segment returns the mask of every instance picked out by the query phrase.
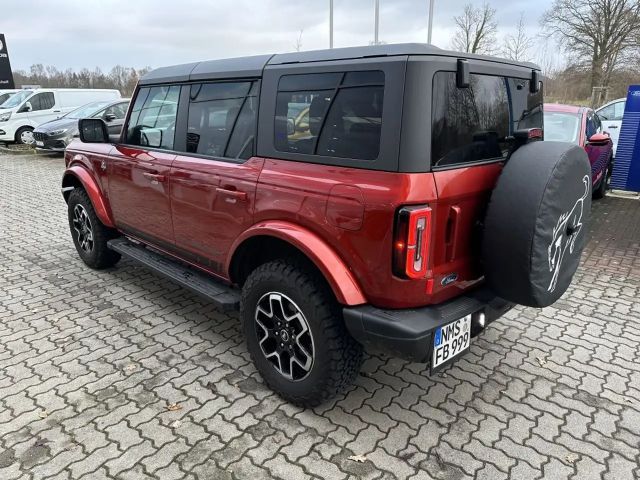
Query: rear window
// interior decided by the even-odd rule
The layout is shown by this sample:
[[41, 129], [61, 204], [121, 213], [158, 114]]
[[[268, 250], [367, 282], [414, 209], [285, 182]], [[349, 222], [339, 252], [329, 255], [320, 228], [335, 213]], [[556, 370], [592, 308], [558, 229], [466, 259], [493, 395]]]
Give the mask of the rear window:
[[361, 71], [355, 72], [290, 75], [281, 76], [278, 88], [274, 132], [274, 143], [277, 150], [284, 152], [364, 160], [374, 160], [379, 156], [384, 90], [384, 73], [380, 71]]
[[542, 90], [536, 93], [529, 93], [529, 80], [495, 76], [472, 74], [469, 88], [457, 88], [455, 72], [437, 72], [433, 79], [432, 118], [432, 167], [445, 167], [494, 160], [501, 160], [507, 156], [510, 144], [509, 138], [515, 130], [526, 128], [543, 128], [542, 106]]

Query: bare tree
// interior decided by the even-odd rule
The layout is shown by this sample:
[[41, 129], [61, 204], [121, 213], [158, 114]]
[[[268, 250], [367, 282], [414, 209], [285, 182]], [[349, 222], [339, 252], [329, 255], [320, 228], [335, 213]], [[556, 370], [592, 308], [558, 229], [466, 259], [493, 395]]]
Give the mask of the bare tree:
[[588, 65], [591, 72], [591, 89], [608, 86], [614, 69], [619, 63], [640, 50], [638, 39], [640, 35], [640, 2], [636, 0], [592, 0], [588, 2], [581, 0], [556, 0], [550, 9], [543, 16], [542, 23], [546, 30], [560, 41], [565, 50], [573, 57], [576, 64]]
[[524, 13], [521, 13], [516, 28], [515, 34], [510, 34], [505, 36], [504, 45], [501, 53], [508, 59], [516, 61], [531, 61], [532, 58], [529, 52], [534, 47], [534, 38], [527, 35], [526, 29], [524, 23]]
[[485, 3], [480, 7], [475, 7], [471, 4], [465, 5], [462, 15], [453, 17], [455, 23], [457, 27], [455, 35], [452, 41], [453, 48], [457, 50], [472, 53], [479, 53], [490, 54], [496, 52], [496, 43], [497, 23], [495, 19], [496, 13], [495, 9]]
[[300, 29], [299, 34], [294, 45], [294, 47], [295, 51], [300, 52], [302, 48], [302, 43], [303, 29]]

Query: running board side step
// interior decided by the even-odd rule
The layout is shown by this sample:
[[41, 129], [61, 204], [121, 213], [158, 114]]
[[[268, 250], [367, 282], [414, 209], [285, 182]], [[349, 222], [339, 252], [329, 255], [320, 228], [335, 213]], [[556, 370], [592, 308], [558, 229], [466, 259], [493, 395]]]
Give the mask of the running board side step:
[[126, 257], [171, 280], [175, 283], [196, 293], [210, 301], [220, 310], [228, 311], [239, 310], [240, 294], [238, 290], [220, 282], [202, 272], [156, 252], [149, 248], [134, 243], [124, 238], [119, 238], [108, 241], [108, 247]]

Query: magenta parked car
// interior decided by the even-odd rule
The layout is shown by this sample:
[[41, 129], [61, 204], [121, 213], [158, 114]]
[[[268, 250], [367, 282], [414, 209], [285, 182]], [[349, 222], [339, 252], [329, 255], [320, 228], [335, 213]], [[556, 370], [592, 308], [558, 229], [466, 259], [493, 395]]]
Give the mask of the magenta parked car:
[[591, 165], [593, 197], [597, 199], [604, 197], [607, 189], [612, 170], [613, 148], [613, 143], [608, 132], [604, 132], [600, 118], [591, 108], [559, 104], [544, 104], [544, 141], [559, 141], [575, 143], [584, 148], [589, 157]]

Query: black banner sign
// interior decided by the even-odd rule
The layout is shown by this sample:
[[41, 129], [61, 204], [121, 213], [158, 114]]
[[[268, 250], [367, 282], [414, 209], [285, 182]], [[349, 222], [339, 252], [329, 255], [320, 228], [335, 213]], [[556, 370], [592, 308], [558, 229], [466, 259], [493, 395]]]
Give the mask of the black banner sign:
[[4, 34], [0, 34], [0, 89], [15, 89], [14, 81], [9, 58], [8, 51], [6, 43]]

